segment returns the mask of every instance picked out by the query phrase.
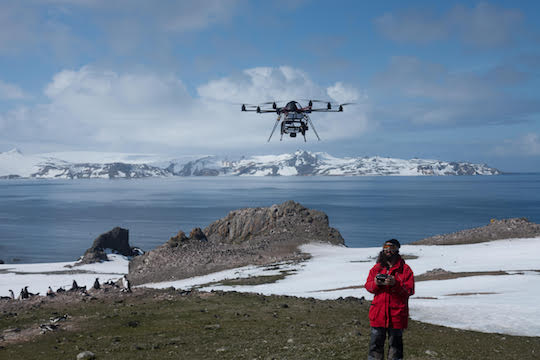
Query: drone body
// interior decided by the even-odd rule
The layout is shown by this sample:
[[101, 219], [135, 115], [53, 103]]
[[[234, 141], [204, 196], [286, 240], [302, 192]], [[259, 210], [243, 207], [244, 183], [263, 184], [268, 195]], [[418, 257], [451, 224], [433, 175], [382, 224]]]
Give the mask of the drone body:
[[[267, 142], [269, 142], [275, 130], [281, 121], [281, 141], [284, 134], [289, 134], [290, 137], [296, 137], [298, 133], [302, 134], [304, 138], [304, 141], [307, 141], [305, 135], [309, 128], [308, 125], [312, 127], [317, 139], [321, 140], [308, 114], [315, 112], [343, 112], [343, 106], [350, 104], [351, 103], [339, 104], [337, 110], [332, 110], [332, 103], [319, 100], [309, 100], [307, 107], [302, 107], [300, 103], [296, 101], [288, 101], [285, 106], [281, 107], [277, 106], [276, 102], [269, 102], [258, 105], [254, 105], [242, 104], [241, 111], [249, 111], [259, 113], [277, 113], [278, 116]], [[326, 108], [313, 108], [313, 102], [326, 103]]]

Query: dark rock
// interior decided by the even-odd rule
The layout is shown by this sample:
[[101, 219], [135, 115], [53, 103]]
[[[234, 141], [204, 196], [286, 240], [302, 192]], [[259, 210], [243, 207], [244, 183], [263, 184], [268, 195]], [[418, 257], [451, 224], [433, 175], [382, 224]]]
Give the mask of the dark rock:
[[252, 264], [263, 265], [285, 260], [303, 260], [308, 255], [300, 253], [298, 246], [313, 242], [322, 242], [343, 245], [344, 241], [339, 231], [329, 226], [328, 216], [320, 211], [308, 209], [292, 200], [285, 203], [264, 208], [249, 208], [232, 211], [224, 218], [216, 221], [203, 230], [197, 228], [192, 230], [188, 239], [182, 231], [161, 246], [133, 259], [129, 265], [129, 278], [133, 285], [149, 282], [166, 281], [191, 277]]
[[4, 264], [4, 262], [1, 258], [0, 260], [0, 264]]
[[175, 247], [179, 245], [188, 241], [189, 239], [183, 231], [179, 231], [174, 237], [171, 237], [167, 243], [170, 247]]
[[76, 265], [99, 262], [108, 260], [105, 249], [109, 249], [122, 255], [127, 256], [135, 256], [139, 254], [138, 250], [133, 252], [133, 248], [129, 246], [129, 230], [118, 227], [114, 227], [111, 231], [99, 235], [94, 241], [92, 247], [87, 249], [81, 260]]
[[197, 227], [191, 230], [189, 238], [191, 239], [201, 241], [207, 241], [207, 238], [201, 229]]
[[172, 247], [176, 247], [180, 245], [184, 244], [191, 240], [203, 241], [207, 241], [206, 235], [203, 232], [200, 228], [194, 228], [190, 233], [189, 237], [187, 237], [185, 233], [183, 231], [179, 231], [174, 237], [171, 237], [167, 243], [168, 246]]
[[446, 245], [465, 244], [485, 242], [496, 240], [516, 238], [530, 238], [540, 236], [540, 225], [531, 222], [525, 218], [501, 219], [503, 220], [492, 219], [488, 225], [481, 227], [459, 231], [454, 233], [442, 235], [437, 235], [411, 243], [411, 245]]

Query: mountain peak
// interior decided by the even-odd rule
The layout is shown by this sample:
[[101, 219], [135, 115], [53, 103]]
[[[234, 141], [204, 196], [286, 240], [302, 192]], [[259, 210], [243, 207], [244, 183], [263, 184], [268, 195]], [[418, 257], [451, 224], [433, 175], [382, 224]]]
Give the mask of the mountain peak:
[[[381, 157], [343, 158], [335, 157], [323, 152], [315, 152], [299, 149], [292, 153], [277, 155], [263, 155], [247, 157], [237, 161], [225, 161], [222, 156], [204, 156], [196, 157], [187, 162], [177, 160], [145, 163], [142, 159], [136, 163], [127, 162], [120, 157], [107, 155], [108, 162], [83, 161], [88, 159], [88, 154], [71, 153], [61, 160], [48, 154], [25, 156], [16, 148], [0, 155], [0, 178], [11, 176], [42, 178], [79, 178], [96, 177], [113, 178], [120, 177], [131, 178], [157, 176], [161, 177], [174, 176], [215, 176], [222, 175], [245, 176], [386, 176], [489, 175], [501, 174], [499, 170], [487, 166], [462, 162], [451, 162], [421, 159], [407, 160]], [[83, 158], [76, 158], [79, 154]], [[123, 158], [130, 160], [130, 156]]]
[[17, 148], [14, 148], [6, 152], [4, 152], [4, 154], [13, 155], [23, 155], [21, 151]]

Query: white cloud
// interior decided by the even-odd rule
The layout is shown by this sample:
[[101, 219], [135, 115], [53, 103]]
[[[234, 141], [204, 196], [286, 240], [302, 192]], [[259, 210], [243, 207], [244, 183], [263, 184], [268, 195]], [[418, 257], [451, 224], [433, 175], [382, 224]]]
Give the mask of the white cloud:
[[349, 85], [338, 82], [333, 85], [327, 88], [327, 94], [333, 99], [339, 103], [355, 102], [360, 100], [361, 97], [359, 91], [355, 88]]
[[280, 100], [285, 101], [295, 99], [320, 98], [325, 96], [325, 90], [321, 86], [314, 84], [310, 78], [303, 71], [286, 66], [282, 66], [278, 68], [264, 67], [260, 67], [244, 70], [241, 74], [234, 76], [212, 81], [198, 88], [198, 92], [201, 97], [213, 100], [247, 103], [259, 103], [267, 101]]
[[[115, 150], [160, 147], [192, 150], [197, 149], [256, 148], [265, 142], [275, 119], [271, 114], [242, 113], [239, 106], [231, 102], [261, 102], [278, 98], [288, 100], [313, 97], [325, 98], [326, 88], [315, 83], [303, 71], [289, 67], [247, 69], [238, 75], [210, 81], [198, 88], [198, 97], [191, 96], [179, 78], [151, 73], [120, 73], [86, 65], [78, 70], [64, 70], [56, 74], [44, 90], [49, 102], [33, 107], [21, 107], [0, 116], [0, 126], [14, 142], [42, 142], [64, 144], [68, 147], [96, 149], [106, 148]], [[312, 118], [324, 140], [333, 140], [357, 135], [364, 131], [367, 123], [364, 104], [348, 108], [341, 114], [314, 114]], [[333, 86], [338, 94], [351, 96], [359, 92], [352, 86], [340, 83]], [[336, 116], [338, 121], [324, 121]]]

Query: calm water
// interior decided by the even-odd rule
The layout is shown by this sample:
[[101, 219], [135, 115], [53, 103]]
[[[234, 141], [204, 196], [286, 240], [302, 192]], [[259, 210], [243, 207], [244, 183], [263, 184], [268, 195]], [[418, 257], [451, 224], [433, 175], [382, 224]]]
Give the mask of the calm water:
[[329, 215], [331, 225], [340, 231], [349, 247], [377, 246], [385, 239], [395, 237], [406, 243], [429, 236], [488, 224], [491, 218], [525, 217], [540, 224], [540, 174], [475, 177], [292, 177], [264, 178], [180, 178], [125, 180], [0, 180], [0, 258], [7, 263], [18, 261], [24, 263], [74, 260], [84, 253], [98, 235], [117, 226], [129, 228], [131, 244], [149, 250], [163, 243], [180, 230], [188, 232], [194, 227], [203, 228], [237, 208], [267, 206], [292, 199], [307, 207], [325, 211]]

